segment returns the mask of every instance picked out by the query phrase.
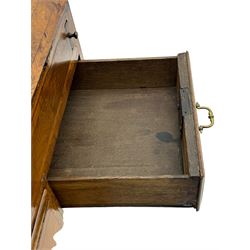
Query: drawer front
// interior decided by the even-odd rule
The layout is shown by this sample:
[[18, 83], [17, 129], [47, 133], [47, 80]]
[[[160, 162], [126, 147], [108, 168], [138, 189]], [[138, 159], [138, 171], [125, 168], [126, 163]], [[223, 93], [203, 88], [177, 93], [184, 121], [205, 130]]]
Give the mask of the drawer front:
[[182, 124], [182, 148], [183, 156], [184, 172], [194, 179], [198, 179], [199, 183], [197, 195], [197, 202], [196, 207], [198, 211], [201, 203], [203, 190], [205, 174], [204, 167], [200, 137], [199, 127], [196, 109], [196, 105], [191, 71], [189, 52], [178, 54], [178, 69], [177, 84], [179, 91], [180, 113], [180, 117]]
[[38, 201], [39, 201], [46, 182], [46, 178], [59, 128], [60, 124], [67, 100], [77, 60], [81, 53], [79, 44], [77, 39], [65, 37], [67, 33], [71, 32], [75, 29], [69, 8], [67, 7], [60, 23], [54, 44], [53, 44], [42, 75], [40, 79], [39, 88], [35, 93], [32, 100], [32, 224], [34, 221], [38, 207]]
[[32, 250], [45, 249], [51, 249], [55, 246], [55, 242], [53, 238], [54, 234], [59, 230], [60, 230], [63, 224], [62, 210], [59, 207], [59, 205], [49, 186], [47, 185], [43, 192], [42, 197], [38, 211], [37, 217], [34, 226], [32, 233]]

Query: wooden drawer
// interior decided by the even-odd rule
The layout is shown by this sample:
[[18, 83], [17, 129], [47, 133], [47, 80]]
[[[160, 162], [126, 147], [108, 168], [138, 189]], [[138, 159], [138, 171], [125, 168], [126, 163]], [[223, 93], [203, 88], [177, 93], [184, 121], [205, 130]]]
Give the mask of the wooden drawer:
[[50, 52], [44, 65], [44, 68], [32, 99], [32, 223], [34, 223], [35, 218], [39, 204], [46, 182], [48, 170], [50, 165], [55, 144], [60, 125], [70, 89], [76, 65], [76, 62], [81, 54], [79, 43], [77, 39], [67, 37], [67, 34], [75, 31], [74, 23], [69, 10], [68, 5], [64, 10], [64, 11], [60, 21], [54, 41], [51, 47]]
[[181, 53], [178, 57], [124, 60], [83, 61], [78, 62], [67, 107], [62, 122], [49, 174], [49, 182], [62, 207], [95, 206], [182, 206], [199, 208], [201, 198], [204, 175], [202, 156], [194, 97], [188, 53]]

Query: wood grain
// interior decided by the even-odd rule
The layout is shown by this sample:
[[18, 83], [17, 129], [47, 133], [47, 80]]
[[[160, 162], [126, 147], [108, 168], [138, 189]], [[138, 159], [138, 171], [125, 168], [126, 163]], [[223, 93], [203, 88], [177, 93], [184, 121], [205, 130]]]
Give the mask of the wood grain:
[[[33, 99], [35, 92], [39, 91], [42, 86], [43, 81], [41, 81], [41, 77], [46, 70], [45, 66], [51, 66], [51, 60], [54, 55], [59, 40], [68, 32], [72, 33], [76, 31], [69, 5], [66, 0], [32, 0], [32, 51], [31, 56], [32, 66], [32, 76], [31, 95]], [[83, 58], [80, 46], [79, 41], [75, 39], [71, 39], [70, 41], [72, 45], [78, 48], [79, 54], [81, 58]], [[62, 25], [65, 26], [65, 30], [62, 29]], [[65, 23], [66, 19], [68, 21], [66, 25]]]
[[32, 83], [31, 92], [33, 96], [42, 72], [44, 64], [51, 48], [54, 39], [56, 35], [57, 29], [60, 19], [63, 14], [67, 1], [65, 0], [35, 0], [37, 1], [32, 0], [32, 23], [31, 21], [32, 29], [32, 46], [31, 50], [32, 72]]
[[177, 66], [177, 61], [176, 57], [170, 57], [168, 58], [149, 58], [114, 60], [103, 60], [83, 61], [78, 63], [73, 82], [72, 89], [88, 89], [121, 88], [155, 87], [176, 86]]
[[83, 177], [126, 176], [141, 176], [172, 175], [183, 174], [180, 147], [180, 137], [178, 121], [178, 114], [176, 102], [176, 87], [167, 87], [165, 88], [121, 89], [89, 90], [72, 90], [68, 101], [57, 142], [49, 175], [55, 177], [55, 175], [60, 177], [67, 176]]
[[188, 168], [188, 172], [190, 176], [199, 178], [199, 190], [197, 198], [198, 201], [197, 206], [197, 210], [199, 209], [201, 201], [204, 183], [204, 167], [202, 153], [200, 138], [198, 127], [199, 127], [198, 122], [196, 109], [194, 92], [192, 80], [191, 70], [189, 56], [188, 52], [178, 55], [178, 72], [177, 85], [179, 85], [181, 107], [182, 117], [182, 135], [184, 162], [186, 164], [186, 168], [184, 165], [184, 169]]
[[[57, 31], [53, 40], [50, 48], [46, 57], [41, 73], [39, 77], [39, 80], [35, 86], [34, 92], [33, 90], [32, 93], [32, 109], [34, 110], [36, 106], [44, 83], [50, 68], [53, 67], [55, 54], [58, 49], [58, 44], [60, 44], [62, 40], [67, 40], [70, 45], [72, 48], [72, 50], [78, 50], [78, 57], [82, 59], [82, 54], [79, 42], [79, 40], [74, 38], [70, 39], [66, 38], [66, 34], [75, 32], [76, 30], [70, 10], [68, 3], [67, 5], [66, 3], [63, 13], [61, 17], [58, 21], [57, 27]], [[32, 77], [36, 74], [36, 71], [32, 68]], [[32, 62], [32, 66], [33, 67], [33, 63]]]
[[90, 179], [84, 178], [72, 180], [65, 179], [50, 180], [50, 184], [59, 200], [62, 207], [98, 206], [184, 206], [188, 207], [192, 206], [196, 207], [196, 201], [199, 181], [185, 176], [163, 176], [161, 177], [137, 178], [102, 178]]
[[181, 108], [183, 122], [182, 127], [184, 138], [184, 144], [185, 142], [184, 150], [186, 150], [186, 154], [189, 173], [192, 176], [200, 176], [199, 167], [198, 150], [196, 136], [195, 131], [199, 127], [195, 127], [194, 120], [195, 105], [192, 101], [190, 86], [191, 86], [190, 78], [188, 68], [186, 54], [184, 53], [178, 55], [178, 75], [180, 96]]
[[[60, 124], [66, 103], [67, 99], [67, 93], [69, 90], [74, 70], [74, 64], [69, 64], [68, 62], [55, 66], [51, 72], [52, 78], [46, 78], [46, 82], [39, 99], [39, 102], [32, 118], [32, 205], [34, 208], [38, 205], [40, 195], [44, 187], [43, 183], [46, 178], [48, 170], [51, 160]], [[34, 217], [35, 215], [35, 209], [34, 211]]]
[[[56, 26], [58, 30], [56, 31], [56, 43], [54, 43], [53, 51], [47, 57], [47, 62], [45, 70], [42, 73], [39, 83], [39, 87], [37, 87], [32, 99], [32, 225], [33, 225], [37, 212], [42, 193], [46, 182], [48, 169], [50, 164], [54, 147], [60, 124], [66, 103], [78, 57], [81, 53], [78, 40], [73, 42], [64, 35], [69, 31], [75, 30], [73, 22], [69, 13], [69, 9], [66, 4], [63, 14]], [[65, 24], [67, 19], [67, 27]], [[36, 73], [32, 71], [32, 74]]]
[[190, 89], [193, 106], [194, 113], [193, 111], [194, 124], [195, 128], [196, 126], [195, 133], [196, 138], [198, 155], [199, 165], [199, 179], [200, 179], [198, 195], [197, 210], [199, 210], [201, 204], [203, 193], [205, 178], [205, 172], [203, 158], [201, 142], [200, 137], [200, 133], [198, 129], [197, 129], [199, 126], [198, 117], [196, 107], [195, 94], [193, 85], [192, 76], [191, 66], [189, 54], [190, 53], [186, 52], [186, 57], [188, 70], [189, 74], [190, 84]]
[[32, 234], [32, 250], [49, 250], [53, 248], [56, 244], [53, 238], [56, 232], [60, 230], [63, 225], [63, 221], [62, 210], [60, 207], [58, 202], [50, 188], [47, 184], [44, 190], [38, 213]]

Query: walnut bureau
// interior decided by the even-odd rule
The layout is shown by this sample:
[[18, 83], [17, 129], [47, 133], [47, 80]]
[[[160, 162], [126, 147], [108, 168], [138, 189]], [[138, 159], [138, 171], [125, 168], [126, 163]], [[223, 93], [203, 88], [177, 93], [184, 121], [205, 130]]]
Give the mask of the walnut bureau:
[[[52, 236], [63, 226], [62, 207], [105, 206], [168, 206], [193, 207], [198, 210], [200, 205], [204, 180], [204, 172], [200, 139], [200, 132], [203, 128], [213, 126], [214, 118], [211, 110], [195, 103], [188, 52], [182, 53], [174, 57], [103, 60], [84, 60], [68, 2], [64, 0], [32, 0], [32, 249], [51, 249], [55, 244]], [[208, 109], [211, 125], [199, 126], [196, 109]]]

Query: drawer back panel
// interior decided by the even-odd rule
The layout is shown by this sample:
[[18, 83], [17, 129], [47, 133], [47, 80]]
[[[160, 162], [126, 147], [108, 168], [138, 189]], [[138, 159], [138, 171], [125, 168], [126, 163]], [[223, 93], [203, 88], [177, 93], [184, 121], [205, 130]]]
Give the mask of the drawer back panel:
[[134, 59], [112, 60], [101, 60], [97, 61], [91, 60], [78, 62], [72, 86], [72, 89], [88, 89], [131, 88], [154, 87], [176, 86], [177, 68], [177, 57], [168, 57], [166, 58], [148, 58]]

